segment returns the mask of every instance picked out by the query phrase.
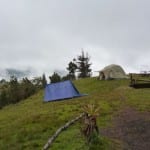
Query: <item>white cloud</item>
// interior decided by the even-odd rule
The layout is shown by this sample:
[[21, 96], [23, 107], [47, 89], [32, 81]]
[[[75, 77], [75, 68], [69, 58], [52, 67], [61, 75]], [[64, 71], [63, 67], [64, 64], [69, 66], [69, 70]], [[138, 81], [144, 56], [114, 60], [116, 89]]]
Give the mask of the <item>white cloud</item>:
[[90, 54], [93, 71], [98, 70], [109, 64], [114, 63], [120, 64], [125, 68], [126, 72], [139, 71], [140, 66], [150, 64], [150, 45], [149, 41], [150, 37], [150, 11], [149, 6], [150, 2], [147, 0], [128, 0], [124, 1], [116, 0], [105, 1], [93, 0], [54, 0], [56, 1], [48, 0], [43, 1], [41, 0], [1, 0], [0, 5], [0, 63], [2, 67], [9, 67], [22, 68], [33, 67], [39, 72], [52, 72], [57, 69], [64, 70], [66, 69], [68, 63], [75, 57], [80, 54], [82, 48]]

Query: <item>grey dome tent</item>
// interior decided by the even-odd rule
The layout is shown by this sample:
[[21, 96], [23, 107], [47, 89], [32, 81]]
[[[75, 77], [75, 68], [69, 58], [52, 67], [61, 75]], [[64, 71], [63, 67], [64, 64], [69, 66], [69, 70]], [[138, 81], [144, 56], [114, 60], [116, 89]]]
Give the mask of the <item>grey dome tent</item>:
[[99, 72], [99, 79], [102, 80], [116, 79], [120, 79], [127, 78], [126, 74], [122, 67], [118, 65], [114, 64], [112, 64], [110, 65], [105, 67], [100, 71]]

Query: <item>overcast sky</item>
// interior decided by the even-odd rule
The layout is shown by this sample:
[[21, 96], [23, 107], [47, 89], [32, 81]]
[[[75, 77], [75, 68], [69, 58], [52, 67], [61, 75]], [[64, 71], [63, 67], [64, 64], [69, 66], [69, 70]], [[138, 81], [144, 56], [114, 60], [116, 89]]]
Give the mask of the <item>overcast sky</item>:
[[91, 57], [92, 69], [95, 71], [100, 70], [107, 65], [112, 64], [118, 64], [122, 66], [126, 72], [139, 72], [142, 70], [150, 70], [150, 1], [148, 0], [52, 0], [0, 0], [0, 66], [4, 68], [10, 68], [22, 69], [30, 67], [35, 69], [40, 73], [50, 73], [56, 70], [65, 70], [69, 61], [81, 54], [82, 47]]

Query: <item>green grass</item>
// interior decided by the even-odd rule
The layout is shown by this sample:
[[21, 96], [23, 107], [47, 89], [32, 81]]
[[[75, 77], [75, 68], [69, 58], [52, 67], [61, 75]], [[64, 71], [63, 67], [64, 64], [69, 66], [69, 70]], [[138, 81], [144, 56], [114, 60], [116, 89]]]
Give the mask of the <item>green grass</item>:
[[[33, 96], [17, 104], [7, 106], [0, 110], [0, 149], [20, 150], [30, 150], [41, 149], [47, 141], [50, 136], [54, 134], [57, 129], [71, 119], [79, 115], [81, 111], [82, 106], [88, 103], [95, 104], [100, 108], [100, 114], [98, 118], [98, 124], [99, 128], [108, 127], [112, 125], [111, 121], [114, 115], [116, 115], [119, 111], [125, 107], [133, 107], [141, 111], [146, 111], [150, 110], [150, 89], [133, 89], [128, 86], [130, 80], [122, 80], [100, 81], [96, 80], [96, 78], [88, 78], [86, 79], [78, 80], [74, 82], [77, 87], [81, 93], [86, 93], [89, 95], [87, 96], [70, 100], [59, 101], [55, 102], [43, 103], [43, 90]], [[52, 150], [86, 150], [90, 147], [86, 143], [84, 138], [81, 134], [80, 129], [80, 122], [77, 123], [61, 133], [61, 134], [52, 145]], [[100, 145], [102, 150], [109, 149], [113, 144], [112, 140], [106, 137], [100, 137]], [[95, 147], [96, 150], [96, 144]]]

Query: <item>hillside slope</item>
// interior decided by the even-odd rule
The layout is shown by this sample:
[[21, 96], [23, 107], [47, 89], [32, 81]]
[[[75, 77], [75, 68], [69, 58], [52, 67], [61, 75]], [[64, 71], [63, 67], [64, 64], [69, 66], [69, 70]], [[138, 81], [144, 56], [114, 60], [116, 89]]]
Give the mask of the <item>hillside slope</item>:
[[[3, 108], [0, 112], [0, 149], [9, 149], [14, 150], [19, 149], [24, 150], [41, 149], [47, 141], [50, 136], [61, 126], [69, 120], [77, 116], [81, 113], [81, 107], [88, 103], [96, 104], [100, 109], [100, 114], [98, 120], [98, 124], [101, 129], [113, 126], [113, 118], [118, 115], [121, 110], [128, 107], [133, 108], [140, 112], [149, 111], [150, 109], [150, 89], [133, 89], [128, 87], [129, 81], [127, 80], [123, 80], [99, 81], [94, 78], [88, 78], [86, 79], [78, 80], [74, 82], [76, 86], [81, 93], [86, 93], [89, 95], [84, 97], [68, 100], [46, 103], [43, 102], [43, 90], [33, 96], [17, 104], [8, 106]], [[78, 123], [62, 133], [54, 143], [52, 147], [53, 150], [61, 149], [62, 150], [82, 150], [87, 149], [85, 142], [80, 132], [80, 123]], [[117, 140], [113, 141], [109, 136], [102, 140], [104, 141], [103, 149], [108, 149], [108, 145], [116, 144], [116, 149], [121, 149], [120, 144], [122, 141]]]

